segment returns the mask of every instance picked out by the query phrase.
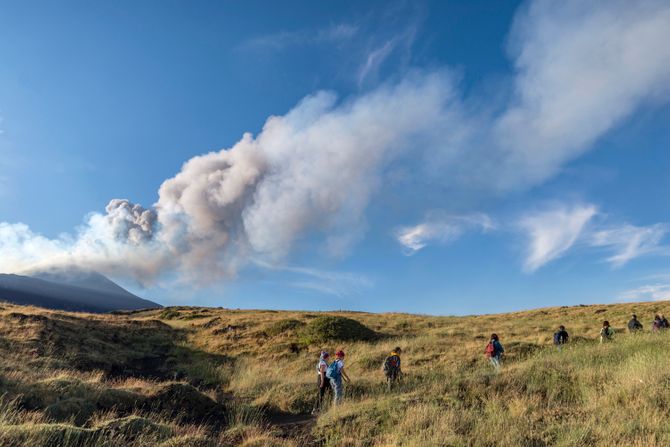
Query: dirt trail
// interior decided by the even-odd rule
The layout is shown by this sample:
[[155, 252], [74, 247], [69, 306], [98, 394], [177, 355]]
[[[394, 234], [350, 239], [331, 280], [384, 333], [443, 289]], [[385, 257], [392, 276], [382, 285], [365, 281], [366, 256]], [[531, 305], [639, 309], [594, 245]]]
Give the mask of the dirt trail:
[[299, 446], [314, 447], [323, 445], [312, 434], [312, 429], [316, 422], [316, 416], [309, 414], [273, 413], [269, 415], [269, 422], [274, 426], [280, 429], [284, 438], [294, 440]]

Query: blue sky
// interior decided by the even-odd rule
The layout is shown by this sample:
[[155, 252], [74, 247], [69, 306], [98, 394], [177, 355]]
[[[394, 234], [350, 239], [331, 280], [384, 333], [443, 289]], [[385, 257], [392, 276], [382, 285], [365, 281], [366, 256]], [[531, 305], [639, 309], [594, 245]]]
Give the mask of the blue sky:
[[20, 272], [73, 264], [101, 271], [144, 296], [162, 303], [254, 308], [341, 309], [456, 314], [485, 313], [554, 305], [670, 298], [670, 202], [670, 105], [670, 4], [647, 0], [635, 5], [625, 1], [507, 2], [219, 2], [0, 2], [0, 272]]

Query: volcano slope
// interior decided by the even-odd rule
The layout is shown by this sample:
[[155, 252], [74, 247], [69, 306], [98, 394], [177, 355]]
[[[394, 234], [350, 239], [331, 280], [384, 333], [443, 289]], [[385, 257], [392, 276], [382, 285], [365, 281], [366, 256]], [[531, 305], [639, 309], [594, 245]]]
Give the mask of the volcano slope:
[[[400, 314], [289, 312], [180, 307], [107, 315], [58, 312], [6, 304], [0, 304], [0, 393], [0, 445], [65, 446], [150, 446], [303, 446], [529, 446], [670, 445], [670, 333], [650, 334], [650, 322], [655, 313], [670, 313], [668, 302], [550, 308], [505, 314], [462, 317], [440, 317]], [[317, 417], [307, 416], [315, 403], [315, 362], [321, 349], [345, 349], [348, 374], [352, 377], [342, 406], [326, 409]], [[397, 389], [387, 393], [380, 368], [385, 357], [395, 345], [402, 347], [405, 377]], [[482, 354], [490, 332], [498, 333], [508, 353], [501, 372], [496, 375]], [[552, 333], [562, 323], [571, 334], [570, 344], [560, 352], [551, 345]], [[613, 342], [600, 345], [597, 340], [602, 320], [609, 320], [617, 332]], [[646, 325], [644, 333], [631, 335], [623, 329], [632, 312]]]

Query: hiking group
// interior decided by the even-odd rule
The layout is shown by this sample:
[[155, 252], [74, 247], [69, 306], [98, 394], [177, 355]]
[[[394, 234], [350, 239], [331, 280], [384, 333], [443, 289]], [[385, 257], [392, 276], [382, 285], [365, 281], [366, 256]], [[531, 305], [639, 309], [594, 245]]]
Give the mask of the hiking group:
[[[318, 397], [312, 413], [320, 411], [323, 407], [325, 394], [330, 390], [333, 394], [333, 404], [338, 405], [342, 400], [344, 395], [343, 380], [349, 383], [350, 379], [345, 371], [344, 360], [345, 354], [342, 350], [338, 350], [335, 354], [335, 359], [332, 363], [328, 363], [330, 357], [328, 351], [321, 351], [319, 360], [317, 364], [317, 375]], [[402, 376], [400, 353], [402, 352], [400, 347], [396, 347], [385, 359], [382, 365], [382, 370], [385, 376], [388, 390], [392, 389], [396, 382], [400, 380]]]
[[[344, 364], [344, 352], [340, 350], [335, 353], [336, 359], [329, 364], [329, 353], [325, 351], [321, 352], [317, 368], [318, 398], [313, 413], [322, 409], [325, 393], [331, 390], [333, 394], [333, 401], [336, 406], [342, 401], [344, 394], [343, 381], [351, 382], [345, 371]], [[387, 388], [390, 392], [402, 377], [401, 360], [400, 355], [402, 351], [400, 347], [396, 347], [385, 359], [382, 365], [382, 370], [385, 376]], [[502, 365], [502, 360], [505, 350], [497, 334], [492, 333], [485, 349], [485, 354], [496, 372], [500, 370]], [[565, 327], [561, 324], [553, 336], [553, 342], [559, 351], [568, 343], [569, 335]], [[609, 321], [604, 320], [599, 334], [600, 343], [612, 341], [615, 333], [614, 329], [610, 325]], [[670, 322], [661, 314], [657, 314], [652, 323], [652, 332], [658, 332], [670, 328]], [[642, 323], [637, 319], [637, 315], [633, 314], [627, 325], [629, 332], [634, 333], [640, 332], [644, 329]]]

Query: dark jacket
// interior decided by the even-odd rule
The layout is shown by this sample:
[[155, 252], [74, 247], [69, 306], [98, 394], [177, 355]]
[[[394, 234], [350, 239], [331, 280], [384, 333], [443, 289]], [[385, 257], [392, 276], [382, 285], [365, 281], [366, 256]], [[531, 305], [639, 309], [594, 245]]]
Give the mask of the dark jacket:
[[504, 349], [502, 345], [499, 341], [500, 340], [492, 340], [492, 342], [494, 349], [493, 356], [496, 357], [500, 356], [503, 352], [504, 354]]
[[568, 342], [569, 335], [567, 331], [565, 330], [560, 330], [555, 333], [554, 334], [554, 344], [559, 345], [564, 344]]
[[655, 318], [652, 324], [652, 331], [658, 331], [663, 328], [663, 323], [661, 319], [659, 318]]
[[643, 325], [636, 319], [631, 319], [628, 323], [628, 328], [630, 332], [633, 332], [638, 331], [643, 329]]

